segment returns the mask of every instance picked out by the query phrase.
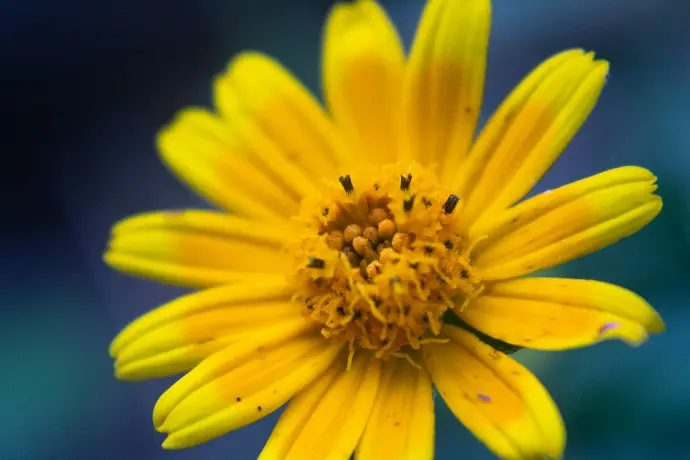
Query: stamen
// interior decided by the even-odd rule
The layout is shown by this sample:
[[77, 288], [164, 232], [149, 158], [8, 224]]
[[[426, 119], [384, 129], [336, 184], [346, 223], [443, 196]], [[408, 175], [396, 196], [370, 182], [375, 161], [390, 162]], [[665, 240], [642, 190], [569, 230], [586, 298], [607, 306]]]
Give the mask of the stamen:
[[403, 191], [407, 191], [410, 187], [412, 178], [412, 174], [408, 174], [407, 177], [406, 177], [402, 175], [400, 177], [400, 189]]
[[346, 176], [341, 176], [340, 175], [339, 180], [345, 192], [349, 195], [353, 192], [354, 192], [354, 187], [352, 183], [350, 175], [344, 175]]
[[448, 214], [452, 213], [459, 201], [459, 197], [457, 195], [451, 194], [447, 199], [443, 206], [445, 212]]
[[410, 213], [412, 211], [415, 198], [415, 195], [411, 195], [410, 197], [403, 201], [403, 208], [406, 213]]
[[309, 255], [308, 260], [307, 267], [312, 268], [319, 269], [323, 269], [325, 266], [325, 261], [322, 259], [317, 258]]

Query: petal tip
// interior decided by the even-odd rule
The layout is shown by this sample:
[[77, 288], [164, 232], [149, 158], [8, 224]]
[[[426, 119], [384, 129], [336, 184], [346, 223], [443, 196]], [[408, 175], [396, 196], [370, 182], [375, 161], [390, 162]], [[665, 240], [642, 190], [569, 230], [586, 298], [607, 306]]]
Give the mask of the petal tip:
[[145, 379], [135, 377], [137, 376], [127, 369], [127, 366], [121, 366], [116, 362], [114, 365], [114, 375], [117, 380], [128, 382], [140, 381]]
[[646, 326], [647, 332], [651, 334], [658, 334], [666, 331], [666, 327], [665, 322], [661, 316], [655, 311], [650, 320]]
[[169, 410], [161, 405], [161, 401], [165, 393], [164, 393], [155, 405], [153, 411], [152, 416], [152, 420], [155, 430], [159, 432], [165, 433], [168, 431], [165, 426], [165, 421], [166, 421]]
[[174, 436], [167, 436], [161, 445], [163, 449], [170, 450], [177, 450], [189, 447], [180, 443], [175, 440]]
[[597, 60], [593, 62], [597, 63], [596, 64], [596, 71], [601, 73], [602, 77], [605, 78], [609, 75], [610, 69], [610, 63], [606, 60]]
[[108, 246], [102, 255], [102, 259], [105, 265], [113, 269], [117, 269], [117, 261], [116, 263], [117, 258], [113, 251], [111, 247], [112, 239], [108, 242]]
[[111, 358], [116, 358], [118, 354], [121, 350], [121, 345], [119, 342], [119, 333], [111, 342], [108, 349], [108, 353]]

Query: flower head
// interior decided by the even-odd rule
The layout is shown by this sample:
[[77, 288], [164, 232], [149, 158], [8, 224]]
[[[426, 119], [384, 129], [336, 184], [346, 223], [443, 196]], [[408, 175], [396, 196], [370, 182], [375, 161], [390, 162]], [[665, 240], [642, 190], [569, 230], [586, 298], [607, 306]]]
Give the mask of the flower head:
[[479, 338], [488, 336], [518, 347], [551, 350], [579, 347], [616, 337], [636, 345], [664, 327], [661, 318], [642, 298], [623, 288], [597, 281], [523, 276], [575, 259], [631, 235], [652, 220], [662, 208], [652, 173], [632, 165], [607, 171], [520, 202], [563, 150], [592, 109], [605, 82], [609, 64], [581, 50], [568, 50], [547, 59], [521, 82], [474, 139], [482, 97], [490, 17], [490, 0], [430, 0], [423, 14], [410, 56], [406, 57], [392, 23], [374, 0], [359, 0], [335, 5], [325, 26], [323, 72], [327, 111], [278, 63], [259, 53], [241, 53], [215, 82], [215, 111], [187, 109], [162, 131], [157, 142], [165, 163], [193, 188], [227, 212], [198, 210], [148, 213], [126, 219], [114, 227], [105, 260], [119, 270], [201, 290], [168, 303], [132, 322], [111, 343], [117, 376], [128, 381], [187, 373], [158, 399], [154, 412], [154, 426], [167, 435], [164, 448], [188, 448], [250, 423], [288, 403], [260, 459], [356, 459], [433, 459], [434, 418], [432, 384], [456, 416], [493, 451], [502, 458], [560, 458], [566, 441], [561, 414], [544, 388], [526, 368]]

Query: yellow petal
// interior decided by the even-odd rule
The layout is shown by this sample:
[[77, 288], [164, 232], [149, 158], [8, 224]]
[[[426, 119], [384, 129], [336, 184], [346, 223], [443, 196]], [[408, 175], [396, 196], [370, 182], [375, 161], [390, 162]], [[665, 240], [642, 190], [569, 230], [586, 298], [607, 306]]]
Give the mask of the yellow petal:
[[[261, 282], [249, 282], [233, 285], [218, 287], [186, 295], [174, 300], [151, 311], [138, 318], [124, 328], [115, 338], [111, 344], [109, 352], [112, 357], [116, 357], [134, 342], [150, 333], [156, 329], [172, 322], [219, 308], [242, 307], [255, 307], [260, 311], [261, 305], [271, 305], [280, 301], [285, 301], [289, 299], [291, 291], [284, 276], [279, 275]], [[242, 308], [244, 314], [250, 314], [251, 310]]]
[[618, 338], [637, 346], [646, 339], [648, 334], [661, 332], [665, 328], [662, 319], [645, 300], [627, 289], [603, 282], [587, 280], [550, 278], [525, 278], [499, 282], [491, 285], [459, 315], [468, 324], [496, 338], [513, 344], [536, 349], [554, 350], [584, 346], [607, 339]]
[[634, 167], [625, 167], [611, 170], [539, 195], [503, 212], [494, 214], [471, 228], [471, 235], [476, 239], [485, 238], [473, 255], [473, 263], [480, 270], [483, 280], [506, 279], [530, 273], [564, 263], [602, 248], [636, 232], [654, 218], [659, 212], [662, 205], [661, 198], [653, 194], [656, 188], [654, 184], [655, 178], [649, 171]]
[[257, 460], [284, 460], [285, 456], [307, 422], [336, 378], [343, 373], [345, 366], [345, 360], [341, 359], [334, 362], [329, 369], [292, 399], [280, 418], [270, 437]]
[[345, 370], [344, 360], [294, 399], [285, 410], [258, 460], [349, 460], [362, 434], [372, 409], [379, 385], [380, 361], [371, 354], [362, 352], [355, 355], [351, 369]]
[[462, 211], [462, 219], [468, 223], [476, 220], [489, 210], [505, 208], [522, 198], [542, 176], [560, 154], [577, 131], [593, 108], [604, 85], [608, 71], [608, 63], [604, 61], [595, 61], [592, 54], [585, 54], [580, 50], [571, 50], [559, 54], [544, 62], [528, 75], [499, 108], [479, 135], [466, 163], [456, 176], [453, 187], [457, 194], [465, 198], [466, 204]]
[[421, 19], [412, 48], [403, 91], [403, 123], [402, 130], [404, 154], [424, 164], [438, 163], [441, 180], [448, 185], [467, 155], [473, 137], [482, 101], [490, 20], [490, 0], [429, 0]]
[[357, 0], [353, 2], [338, 3], [332, 8], [326, 23], [324, 43], [324, 90], [328, 108], [341, 131], [351, 140], [354, 148], [351, 154], [366, 158], [374, 158], [381, 163], [395, 162], [401, 91], [405, 65], [404, 51], [396, 30], [383, 9], [373, 0]]
[[262, 223], [222, 213], [200, 210], [196, 211], [162, 212], [148, 213], [127, 218], [114, 227], [105, 257], [106, 262], [118, 270], [171, 283], [197, 287], [208, 286], [251, 278], [266, 278], [267, 274], [283, 272], [287, 263], [281, 249], [288, 236], [285, 226]]
[[296, 164], [314, 180], [323, 177], [338, 177], [339, 166], [349, 163], [348, 155], [334, 126], [314, 97], [285, 69], [278, 63], [269, 57], [257, 52], [243, 52], [231, 61], [225, 73], [215, 81], [215, 103], [221, 113], [231, 123], [238, 108], [259, 128], [262, 133], [284, 152], [288, 159]]
[[427, 373], [410, 365], [406, 360], [393, 359], [383, 364], [380, 385], [372, 413], [356, 452], [356, 460], [432, 460], [434, 456], [434, 408], [431, 382]]
[[257, 219], [280, 222], [288, 217], [298, 209], [299, 197], [286, 192], [267, 172], [254, 164], [249, 158], [255, 156], [246, 140], [228, 124], [224, 123], [220, 118], [203, 109], [188, 109], [179, 113], [175, 119], [159, 133], [157, 140], [158, 148], [165, 163], [179, 176], [200, 194], [219, 206], [237, 213]]
[[445, 326], [443, 331], [452, 340], [444, 344], [427, 344], [422, 347], [424, 362], [437, 389], [451, 410], [470, 431], [500, 458], [511, 459], [544, 458], [552, 459], [561, 458], [565, 444], [565, 430], [559, 411], [543, 386], [527, 369], [506, 355], [485, 344], [468, 332], [452, 326]]
[[232, 345], [212, 355], [183, 377], [161, 396], [154, 410], [154, 422], [158, 430], [169, 434], [162, 447], [173, 449], [185, 448], [202, 443], [253, 422], [275, 411], [303, 388], [321, 375], [333, 362], [342, 348], [342, 343], [326, 340], [319, 333], [285, 341], [271, 346], [260, 343], [242, 342]]
[[246, 159], [269, 176], [287, 193], [300, 198], [312, 195], [317, 192], [313, 175], [309, 174], [309, 169], [299, 162], [301, 157], [297, 157], [288, 144], [283, 145], [279, 144], [280, 140], [273, 137], [263, 128], [257, 117], [243, 108], [238, 90], [233, 83], [233, 75], [227, 71], [214, 80], [214, 103], [221, 116], [223, 123], [245, 143]]
[[149, 331], [124, 347], [116, 356], [115, 369], [117, 377], [124, 380], [139, 380], [156, 377], [161, 377], [188, 370], [206, 357], [230, 344], [245, 341], [260, 341], [264, 343], [278, 342], [304, 333], [316, 327], [315, 323], [301, 314], [299, 307], [286, 301], [280, 301], [269, 303], [251, 303], [219, 307], [174, 320]]

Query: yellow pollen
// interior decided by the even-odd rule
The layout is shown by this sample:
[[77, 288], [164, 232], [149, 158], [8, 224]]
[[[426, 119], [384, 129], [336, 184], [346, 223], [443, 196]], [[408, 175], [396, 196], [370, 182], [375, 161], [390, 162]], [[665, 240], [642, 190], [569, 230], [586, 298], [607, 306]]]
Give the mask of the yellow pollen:
[[294, 299], [304, 305], [305, 313], [322, 326], [321, 333], [328, 339], [349, 341], [350, 357], [359, 349], [372, 350], [378, 358], [400, 357], [412, 362], [409, 352], [420, 348], [424, 343], [438, 342], [444, 313], [450, 309], [464, 307], [470, 299], [481, 293], [480, 275], [470, 262], [471, 246], [466, 232], [455, 217], [461, 203], [458, 197], [441, 188], [432, 172], [416, 164], [406, 165], [392, 164], [374, 170], [354, 173], [328, 184], [322, 196], [305, 198], [297, 221], [301, 230], [299, 237], [289, 248], [296, 264], [290, 277], [296, 289]]

